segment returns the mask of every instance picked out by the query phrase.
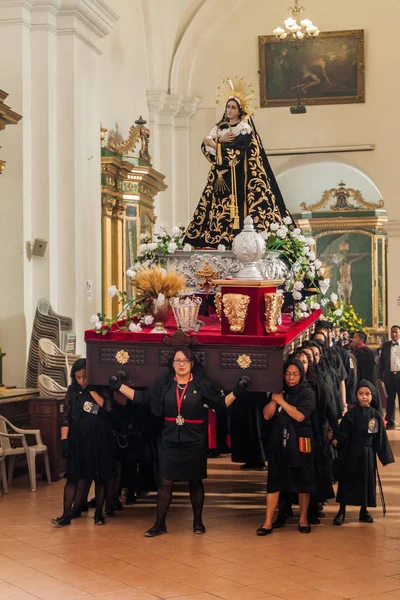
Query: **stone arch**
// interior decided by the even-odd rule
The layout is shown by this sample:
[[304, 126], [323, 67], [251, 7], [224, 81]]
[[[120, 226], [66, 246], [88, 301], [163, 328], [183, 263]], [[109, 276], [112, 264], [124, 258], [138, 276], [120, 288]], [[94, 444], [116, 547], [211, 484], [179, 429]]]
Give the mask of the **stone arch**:
[[365, 200], [376, 203], [383, 198], [379, 189], [372, 179], [363, 171], [342, 158], [331, 155], [324, 156], [306, 156], [293, 158], [276, 172], [276, 177], [286, 203], [290, 211], [294, 213], [301, 211], [300, 204], [304, 201], [307, 205], [317, 203], [321, 198], [324, 191], [328, 189], [337, 188], [340, 182], [344, 180], [346, 187], [360, 190]]
[[171, 67], [169, 86], [171, 94], [178, 94], [191, 95], [191, 83], [192, 71], [196, 57], [202, 45], [201, 41], [206, 30], [209, 36], [211, 31], [222, 27], [225, 20], [229, 18], [231, 12], [244, 2], [241, 0], [211, 0], [205, 0], [192, 19], [182, 36], [174, 54]]

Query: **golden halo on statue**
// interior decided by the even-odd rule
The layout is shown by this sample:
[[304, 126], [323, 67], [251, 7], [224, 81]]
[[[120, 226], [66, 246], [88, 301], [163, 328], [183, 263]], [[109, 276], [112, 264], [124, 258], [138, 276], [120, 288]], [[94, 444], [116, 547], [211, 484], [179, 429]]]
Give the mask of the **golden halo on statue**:
[[252, 83], [248, 83], [241, 77], [235, 74], [234, 76], [225, 78], [217, 89], [217, 94], [216, 103], [225, 107], [230, 98], [234, 98], [238, 100], [241, 106], [242, 111], [249, 117], [253, 115], [256, 108], [255, 101], [256, 97], [256, 93]]

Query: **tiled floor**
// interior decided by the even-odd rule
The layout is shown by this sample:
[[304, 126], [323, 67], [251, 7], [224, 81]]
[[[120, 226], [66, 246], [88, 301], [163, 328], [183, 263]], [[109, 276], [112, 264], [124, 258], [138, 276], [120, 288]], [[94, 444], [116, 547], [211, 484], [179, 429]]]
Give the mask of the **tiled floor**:
[[[154, 516], [154, 497], [127, 508], [103, 527], [94, 527], [92, 517], [83, 517], [64, 529], [56, 529], [49, 520], [61, 513], [63, 481], [50, 486], [40, 481], [36, 494], [29, 491], [27, 478], [17, 478], [8, 495], [0, 497], [0, 600], [57, 600], [79, 598], [93, 598], [107, 600], [151, 600], [173, 598], [177, 600], [273, 600], [336, 600], [348, 598], [400, 600], [400, 462], [381, 470], [389, 514], [384, 519], [380, 508], [374, 509], [375, 523], [371, 525], [357, 522], [357, 508], [350, 510], [351, 521], [337, 529], [331, 523], [337, 507], [333, 502], [326, 510], [326, 519], [308, 535], [299, 535], [294, 522], [265, 539], [256, 537], [254, 530], [263, 523], [265, 492], [265, 473], [241, 471], [227, 459], [210, 460], [205, 513], [206, 536], [195, 536], [191, 531], [191, 512], [185, 487], [179, 486], [168, 519], [169, 533], [156, 539], [145, 539], [142, 534], [152, 523]], [[390, 433], [396, 455], [400, 459], [400, 431]]]

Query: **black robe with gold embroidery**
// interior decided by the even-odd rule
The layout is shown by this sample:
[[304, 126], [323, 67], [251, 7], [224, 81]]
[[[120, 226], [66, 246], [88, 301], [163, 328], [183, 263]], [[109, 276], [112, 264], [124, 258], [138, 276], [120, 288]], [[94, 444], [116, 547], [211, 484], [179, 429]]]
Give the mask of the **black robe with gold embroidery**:
[[[263, 148], [261, 140], [255, 129], [254, 123], [250, 120], [251, 133], [240, 133], [233, 142], [219, 144], [215, 155], [211, 154], [203, 142], [202, 147], [203, 153], [212, 165], [208, 175], [207, 183], [191, 222], [186, 231], [185, 242], [195, 247], [205, 247], [216, 248], [220, 243], [228, 247], [243, 227], [244, 218], [248, 215], [252, 216], [255, 229], [260, 232], [266, 230], [271, 222], [282, 223], [282, 219], [289, 214]], [[235, 224], [234, 212], [235, 198], [237, 202], [239, 217]], [[219, 129], [229, 128], [224, 123]]]

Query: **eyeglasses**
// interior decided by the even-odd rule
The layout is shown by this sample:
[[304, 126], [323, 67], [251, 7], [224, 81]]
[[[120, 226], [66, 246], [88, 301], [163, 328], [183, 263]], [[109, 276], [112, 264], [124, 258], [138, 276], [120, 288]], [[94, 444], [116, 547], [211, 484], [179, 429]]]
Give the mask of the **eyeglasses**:
[[175, 364], [190, 364], [188, 363], [192, 362], [187, 359], [174, 359], [173, 362]]

